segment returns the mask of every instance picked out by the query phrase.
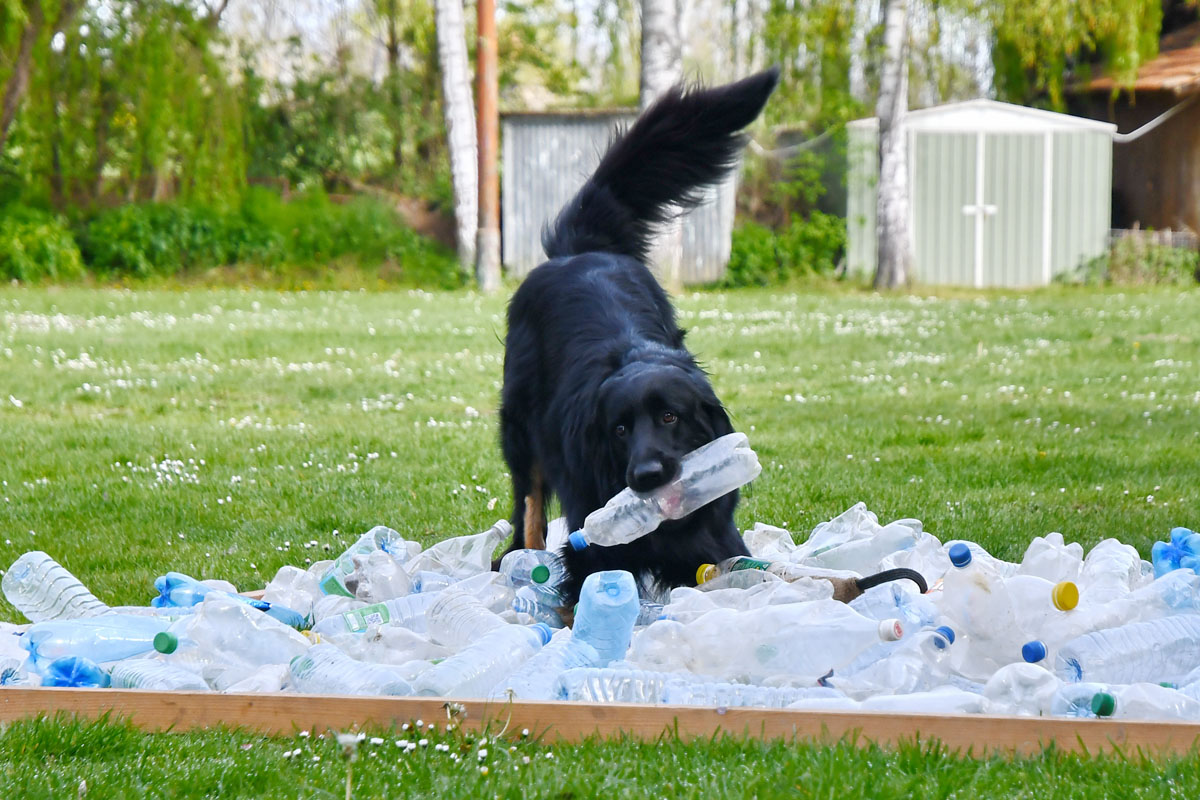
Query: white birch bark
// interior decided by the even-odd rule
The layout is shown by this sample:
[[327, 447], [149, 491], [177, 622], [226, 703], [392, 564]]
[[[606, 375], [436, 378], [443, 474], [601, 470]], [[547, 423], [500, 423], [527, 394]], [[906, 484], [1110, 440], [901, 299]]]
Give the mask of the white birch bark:
[[905, 118], [907, 107], [907, 0], [889, 0], [885, 11], [884, 54], [876, 113], [879, 125], [879, 149], [880, 173], [878, 185], [877, 214], [878, 259], [874, 287], [891, 289], [909, 285], [912, 277], [912, 244], [909, 226], [909, 199]]
[[467, 51], [463, 0], [435, 0], [435, 18], [439, 64], [442, 77], [443, 106], [454, 196], [457, 252], [460, 265], [468, 273], [474, 270], [478, 221], [478, 164], [475, 117], [471, 86], [472, 80]]
[[[640, 90], [640, 106], [643, 111], [659, 96], [682, 79], [682, 50], [680, 28], [679, 0], [641, 0], [642, 28]], [[681, 221], [677, 218], [665, 226], [654, 243], [651, 259], [654, 263], [659, 280], [668, 290], [677, 291], [682, 287], [682, 263], [683, 239]]]

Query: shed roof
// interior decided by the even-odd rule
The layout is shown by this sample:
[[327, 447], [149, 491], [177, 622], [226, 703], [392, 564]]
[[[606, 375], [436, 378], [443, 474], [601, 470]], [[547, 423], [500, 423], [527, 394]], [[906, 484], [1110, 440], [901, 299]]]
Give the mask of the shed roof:
[[1136, 91], [1159, 91], [1170, 92], [1176, 95], [1186, 95], [1200, 92], [1200, 21], [1161, 37], [1159, 56], [1141, 66], [1132, 85], [1126, 86], [1119, 85], [1111, 76], [1101, 75], [1072, 89], [1075, 93], [1106, 92], [1121, 89]]
[[[1113, 124], [1050, 111], [986, 99], [976, 99], [911, 111], [906, 116], [906, 125], [913, 130], [956, 132], [1042, 132], [1050, 130], [1092, 130], [1109, 133], [1117, 128]], [[855, 127], [877, 127], [878, 121], [873, 117], [848, 123]]]

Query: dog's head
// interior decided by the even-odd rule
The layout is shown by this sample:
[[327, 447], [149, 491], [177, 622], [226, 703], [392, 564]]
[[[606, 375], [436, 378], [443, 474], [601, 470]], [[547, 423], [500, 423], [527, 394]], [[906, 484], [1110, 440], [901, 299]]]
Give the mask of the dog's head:
[[636, 491], [647, 492], [666, 484], [677, 476], [681, 459], [685, 454], [733, 430], [727, 415], [703, 372], [693, 365], [640, 361], [627, 364], [608, 377], [600, 386], [597, 407], [596, 433], [607, 445], [614, 471], [622, 470], [625, 484]]

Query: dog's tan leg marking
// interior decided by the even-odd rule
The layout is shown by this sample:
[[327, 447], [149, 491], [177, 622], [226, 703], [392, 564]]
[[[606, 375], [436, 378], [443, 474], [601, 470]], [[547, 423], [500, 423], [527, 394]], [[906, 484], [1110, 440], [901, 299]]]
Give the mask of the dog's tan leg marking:
[[526, 548], [544, 550], [546, 545], [546, 538], [547, 525], [545, 517], [545, 503], [544, 488], [540, 468], [535, 466], [532, 471], [532, 493], [525, 496], [524, 531]]

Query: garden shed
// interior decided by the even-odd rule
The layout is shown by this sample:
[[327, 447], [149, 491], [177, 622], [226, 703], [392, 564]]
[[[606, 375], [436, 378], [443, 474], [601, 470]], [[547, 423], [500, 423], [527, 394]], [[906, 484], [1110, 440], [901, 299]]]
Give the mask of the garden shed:
[[[508, 273], [521, 278], [545, 259], [541, 244], [542, 231], [590, 175], [616, 131], [631, 124], [638, 112], [620, 109], [561, 112], [523, 112], [502, 114], [502, 260]], [[706, 201], [682, 217], [683, 249], [680, 279], [690, 286], [720, 280], [729, 260], [735, 207], [737, 174], [735, 170], [723, 184], [708, 191]]]
[[[974, 100], [910, 112], [907, 117], [910, 207], [916, 281], [929, 285], [1024, 287], [1048, 284], [1054, 277], [1106, 252], [1111, 213], [1113, 124], [989, 100]], [[878, 173], [878, 121], [873, 118], [850, 122], [848, 134], [847, 264], [850, 271], [874, 273], [876, 262], [876, 185]]]

